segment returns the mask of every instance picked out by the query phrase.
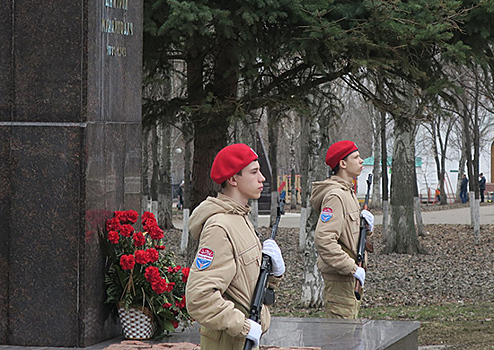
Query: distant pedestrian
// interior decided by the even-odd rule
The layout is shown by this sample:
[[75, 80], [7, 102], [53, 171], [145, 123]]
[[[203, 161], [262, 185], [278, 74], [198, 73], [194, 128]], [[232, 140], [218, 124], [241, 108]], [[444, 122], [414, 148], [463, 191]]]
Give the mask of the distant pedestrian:
[[436, 202], [439, 203], [441, 202], [441, 193], [439, 188], [440, 187], [436, 188], [435, 193]]
[[463, 173], [462, 179], [460, 192], [460, 196], [462, 203], [466, 203], [468, 200], [467, 192], [468, 186], [468, 180], [465, 173], [464, 175]]
[[184, 199], [184, 182], [183, 179], [178, 188], [178, 200], [177, 207], [180, 211], [181, 210], [183, 209]]
[[479, 186], [481, 201], [479, 202], [483, 203], [485, 198], [484, 199], [484, 195], [486, 184], [486, 180], [483, 174], [484, 173], [480, 173]]

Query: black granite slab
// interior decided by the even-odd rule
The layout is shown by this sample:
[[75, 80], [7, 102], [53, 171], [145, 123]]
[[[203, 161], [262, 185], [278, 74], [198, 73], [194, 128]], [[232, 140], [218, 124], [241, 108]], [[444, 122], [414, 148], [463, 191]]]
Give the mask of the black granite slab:
[[[319, 347], [323, 350], [335, 349], [342, 350], [409, 350], [418, 349], [418, 330], [420, 326], [420, 322], [404, 321], [362, 320], [343, 320], [312, 318], [273, 317], [270, 329], [261, 339], [261, 345], [269, 345], [283, 347], [300, 346]], [[193, 328], [181, 333], [175, 333], [163, 342], [183, 342], [200, 343], [199, 326], [196, 322]]]
[[87, 0], [76, 2], [57, 0], [46, 2], [0, 1], [0, 158], [0, 336], [0, 344], [31, 346], [85, 347], [120, 334], [117, 320], [104, 303], [103, 261], [96, 232], [114, 210], [134, 209], [140, 212], [142, 31], [142, 2]]
[[[418, 330], [420, 326], [419, 322], [403, 321], [359, 320], [351, 321], [327, 319], [273, 317], [271, 327], [261, 340], [261, 345], [267, 345], [283, 347], [319, 347], [323, 350], [411, 350], [418, 349]], [[154, 341], [145, 341], [151, 344], [188, 342], [196, 344], [200, 344], [199, 326], [196, 322], [193, 328], [182, 332], [178, 332], [158, 342]], [[100, 350], [124, 340], [122, 336], [85, 348], [89, 350]], [[0, 350], [48, 350], [51, 348], [43, 348], [0, 346]]]

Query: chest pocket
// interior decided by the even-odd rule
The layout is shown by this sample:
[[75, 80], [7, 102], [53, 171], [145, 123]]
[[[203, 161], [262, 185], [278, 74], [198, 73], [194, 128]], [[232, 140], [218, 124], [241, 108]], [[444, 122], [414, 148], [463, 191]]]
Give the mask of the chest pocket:
[[258, 279], [261, 257], [258, 249], [256, 244], [242, 252], [238, 256], [238, 269], [236, 279], [244, 280], [245, 281], [250, 282]]
[[350, 225], [351, 230], [352, 234], [359, 234], [360, 229], [359, 228], [359, 212], [357, 211], [352, 212], [348, 213]]

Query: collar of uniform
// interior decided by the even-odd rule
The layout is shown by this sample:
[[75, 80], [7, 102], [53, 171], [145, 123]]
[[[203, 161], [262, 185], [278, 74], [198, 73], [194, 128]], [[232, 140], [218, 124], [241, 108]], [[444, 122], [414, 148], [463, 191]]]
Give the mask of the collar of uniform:
[[331, 178], [331, 179], [339, 184], [345, 189], [352, 191], [354, 187], [354, 184], [351, 182], [349, 182], [340, 177], [336, 175], [332, 175]]
[[230, 208], [227, 211], [227, 213], [231, 213], [241, 215], [247, 215], [251, 212], [251, 207], [248, 205], [244, 206], [233, 199], [232, 198], [221, 193], [218, 193], [218, 199], [229, 205]]

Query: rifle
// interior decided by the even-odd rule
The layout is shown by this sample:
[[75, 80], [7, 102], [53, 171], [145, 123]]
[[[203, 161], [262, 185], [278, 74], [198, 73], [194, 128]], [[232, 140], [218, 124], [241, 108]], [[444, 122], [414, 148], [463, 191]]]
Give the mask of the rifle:
[[[358, 247], [357, 254], [357, 260], [356, 262], [359, 267], [362, 267], [365, 259], [366, 238], [367, 232], [367, 225], [365, 219], [361, 217], [360, 226], [360, 231]], [[365, 198], [363, 209], [368, 209], [368, 205], [371, 183], [372, 185], [372, 173], [369, 173], [366, 181], [367, 183], [367, 192]], [[361, 300], [361, 292], [360, 294], [361, 284], [357, 278], [355, 288], [355, 296], [357, 300]]]
[[[259, 323], [262, 306], [263, 304], [270, 305], [274, 303], [274, 293], [273, 289], [267, 287], [268, 281], [268, 276], [271, 271], [272, 267], [271, 259], [268, 255], [262, 254], [262, 261], [260, 269], [260, 272], [254, 292], [249, 315], [249, 319]], [[284, 195], [278, 203], [276, 220], [272, 228], [270, 239], [274, 240], [277, 232], [281, 215], [284, 214]], [[246, 339], [244, 350], [251, 350], [254, 344], [253, 340]]]

